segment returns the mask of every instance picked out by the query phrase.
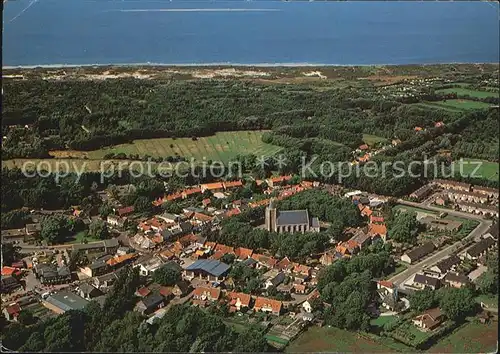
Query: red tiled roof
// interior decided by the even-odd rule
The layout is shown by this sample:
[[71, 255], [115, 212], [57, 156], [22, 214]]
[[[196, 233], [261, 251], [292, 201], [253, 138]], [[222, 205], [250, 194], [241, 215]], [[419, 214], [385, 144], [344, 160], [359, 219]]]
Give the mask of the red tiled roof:
[[217, 300], [220, 296], [220, 288], [206, 287], [198, 287], [194, 289], [193, 293], [193, 297], [200, 297], [204, 295], [208, 297], [209, 294], [210, 300]]
[[421, 131], [424, 129], [421, 127], [416, 126], [414, 129], [416, 131]]
[[369, 225], [368, 234], [372, 235], [376, 235], [377, 234], [383, 236], [387, 234], [387, 229], [385, 224], [371, 224]]
[[276, 268], [280, 270], [286, 270], [291, 269], [295, 266], [294, 265], [288, 258], [289, 257], [285, 257], [276, 264]]
[[263, 308], [271, 308], [273, 313], [274, 312], [278, 313], [281, 311], [282, 303], [281, 301], [271, 299], [263, 297], [257, 297], [254, 308], [257, 310], [259, 310]]
[[243, 186], [243, 184], [241, 180], [237, 180], [239, 181], [234, 181], [224, 182], [223, 184], [225, 188], [228, 188], [239, 187]]
[[370, 218], [370, 222], [373, 223], [383, 223], [385, 221], [384, 217], [380, 216], [375, 216], [371, 215]]
[[106, 261], [107, 264], [111, 266], [117, 265], [126, 261], [134, 258], [137, 257], [137, 254], [133, 253], [129, 253], [121, 256], [117, 256]]
[[167, 297], [171, 295], [172, 293], [173, 288], [172, 287], [162, 286], [159, 291], [159, 292], [162, 296]]
[[298, 292], [305, 292], [306, 288], [307, 287], [303, 284], [293, 284], [294, 289]]
[[297, 273], [299, 273], [305, 275], [309, 275], [311, 270], [311, 267], [304, 265], [299, 264], [295, 264], [294, 268], [294, 272]]
[[198, 241], [197, 237], [192, 233], [190, 233], [180, 238], [179, 241], [181, 244], [182, 245], [188, 245]]
[[121, 216], [127, 215], [133, 212], [134, 212], [134, 206], [126, 206], [128, 207], [121, 208], [117, 210], [118, 215]]
[[369, 207], [366, 207], [361, 210], [361, 215], [366, 216], [371, 216], [373, 212]]
[[231, 305], [234, 305], [236, 303], [237, 299], [240, 299], [241, 306], [248, 307], [250, 304], [251, 299], [251, 295], [239, 292], [229, 292], [228, 295], [231, 301], [230, 302]]
[[210, 198], [205, 198], [207, 199], [203, 199], [202, 204], [205, 206], [209, 205], [211, 202]]
[[285, 175], [287, 176], [283, 176], [271, 177], [270, 180], [271, 181], [274, 183], [287, 181], [291, 179], [293, 177], [290, 175]]
[[219, 189], [223, 189], [223, 185], [222, 182], [217, 182], [213, 183], [203, 184], [201, 185], [202, 189], [210, 190]]
[[196, 187], [198, 188], [193, 188], [184, 190], [182, 193], [183, 194], [187, 196], [189, 196], [193, 194], [201, 193], [201, 188]]
[[234, 248], [232, 247], [221, 244], [217, 244], [215, 247], [215, 251], [217, 252], [221, 252], [225, 254], [234, 254]]
[[208, 248], [215, 249], [215, 248], [217, 244], [216, 242], [212, 242], [208, 241], [209, 242], [205, 242], [204, 246]]
[[138, 296], [145, 297], [151, 293], [151, 290], [146, 287], [143, 287], [139, 289], [135, 292], [140, 295]]
[[254, 250], [250, 249], [239, 247], [234, 250], [234, 252], [238, 259], [244, 260], [252, 256], [253, 251]]
[[5, 266], [3, 268], [2, 266], [1, 275], [4, 276], [10, 276], [18, 271], [18, 269], [13, 267]]
[[166, 199], [167, 201], [171, 201], [175, 200], [180, 199], [182, 198], [182, 194], [178, 192], [179, 193], [175, 193], [167, 196]]
[[360, 148], [358, 149], [363, 150], [368, 150], [369, 148], [370, 147], [366, 144], [364, 144], [358, 147]]
[[384, 280], [380, 280], [379, 282], [378, 280], [378, 284], [380, 284], [382, 286], [389, 288], [393, 288], [394, 286], [394, 284], [392, 282]]
[[19, 314], [21, 310], [20, 306], [18, 303], [14, 303], [7, 306], [6, 309], [9, 315], [14, 315], [14, 316]]
[[200, 221], [205, 222], [205, 221], [207, 222], [213, 220], [213, 217], [206, 215], [202, 213], [195, 212], [193, 218], [194, 218]]
[[359, 243], [356, 241], [351, 239], [346, 242], [347, 246], [349, 249], [353, 249], [357, 247], [359, 247]]
[[239, 208], [235, 208], [231, 209], [225, 213], [226, 215], [226, 216], [230, 217], [232, 216], [241, 214], [241, 212]]

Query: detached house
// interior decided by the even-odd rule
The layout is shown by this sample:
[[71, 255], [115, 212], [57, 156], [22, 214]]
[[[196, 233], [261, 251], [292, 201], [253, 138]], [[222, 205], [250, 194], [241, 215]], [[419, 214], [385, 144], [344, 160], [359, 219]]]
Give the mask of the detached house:
[[380, 298], [382, 307], [390, 311], [399, 311], [402, 307], [402, 303], [399, 301], [397, 288], [395, 286], [392, 282], [382, 280], [377, 282], [377, 292]]
[[439, 279], [421, 274], [416, 274], [414, 278], [414, 280], [413, 284], [417, 287], [422, 289], [427, 288], [434, 290], [438, 289], [441, 285], [441, 281]]
[[285, 274], [282, 272], [277, 272], [273, 270], [272, 270], [265, 274], [268, 278], [265, 283], [265, 289], [267, 289], [273, 286], [276, 287], [282, 283], [285, 279]]
[[232, 311], [241, 311], [242, 309], [249, 308], [250, 306], [251, 299], [251, 295], [243, 293], [234, 292], [230, 292], [229, 294], [228, 292], [228, 297], [230, 300], [229, 304], [230, 306], [230, 313], [233, 308], [235, 309]]
[[193, 304], [198, 305], [203, 307], [205, 306], [207, 302], [212, 302], [216, 301], [220, 298], [221, 292], [220, 288], [206, 287], [198, 287], [194, 289], [193, 294]]
[[444, 320], [444, 316], [439, 308], [434, 308], [428, 310], [420, 315], [415, 317], [412, 321], [420, 330], [427, 331], [432, 330], [438, 327]]
[[254, 311], [260, 311], [274, 314], [279, 316], [281, 312], [282, 308], [282, 302], [280, 301], [267, 298], [263, 297], [257, 297], [254, 307]]
[[446, 285], [450, 287], [459, 288], [460, 288], [469, 284], [470, 284], [469, 278], [466, 276], [455, 273], [449, 272], [451, 273], [447, 273], [443, 280]]
[[494, 248], [496, 243], [495, 241], [496, 240], [491, 237], [486, 237], [469, 248], [465, 253], [465, 258], [472, 260], [476, 260], [478, 259]]
[[135, 308], [135, 310], [143, 314], [144, 315], [148, 315], [161, 308], [164, 307], [165, 303], [165, 299], [164, 298], [161, 294], [157, 293], [151, 293], [142, 299], [138, 302]]
[[440, 261], [430, 268], [431, 271], [438, 273], [442, 275], [446, 274], [448, 271], [453, 270], [456, 266], [460, 264], [461, 262], [460, 258], [456, 255], [453, 255]]

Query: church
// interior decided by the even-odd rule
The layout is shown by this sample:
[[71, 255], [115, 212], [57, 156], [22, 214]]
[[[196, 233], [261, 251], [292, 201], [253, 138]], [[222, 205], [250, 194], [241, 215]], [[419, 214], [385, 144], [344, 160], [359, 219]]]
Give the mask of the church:
[[320, 227], [318, 218], [310, 218], [307, 210], [278, 211], [273, 200], [271, 200], [265, 211], [265, 226], [268, 231], [280, 233], [287, 232], [291, 233], [298, 232], [302, 233], [309, 232], [320, 232]]

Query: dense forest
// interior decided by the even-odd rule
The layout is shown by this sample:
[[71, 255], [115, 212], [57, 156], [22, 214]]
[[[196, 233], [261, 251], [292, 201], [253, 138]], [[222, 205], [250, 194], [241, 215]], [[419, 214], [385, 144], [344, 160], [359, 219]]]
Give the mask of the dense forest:
[[[387, 139], [400, 139], [402, 143], [384, 150], [371, 159], [376, 162], [401, 162], [406, 169], [412, 161], [420, 161], [437, 156], [438, 161], [447, 161], [439, 156], [441, 151], [449, 151], [453, 159], [464, 157], [498, 161], [499, 150], [498, 129], [498, 111], [493, 109], [464, 112], [426, 108], [406, 103], [454, 98], [454, 94], [437, 94], [433, 88], [424, 88], [421, 93], [409, 97], [385, 96], [384, 91], [373, 86], [332, 88], [326, 89], [308, 84], [277, 84], [269, 85], [243, 80], [183, 80], [122, 78], [110, 80], [5, 80], [2, 128], [3, 142], [2, 159], [26, 157], [38, 158], [49, 157], [48, 151], [56, 149], [91, 150], [140, 138], [167, 137], [197, 137], [210, 135], [218, 131], [245, 130], [269, 130], [261, 137], [264, 142], [284, 147], [284, 154], [288, 162], [286, 166], [274, 166], [272, 160], [264, 170], [249, 169], [258, 179], [274, 173], [300, 173], [302, 159], [313, 160], [310, 178], [389, 195], [404, 195], [434, 176], [400, 177], [391, 169], [375, 178], [368, 176], [363, 170], [344, 179], [342, 170], [332, 171], [328, 176], [316, 177], [323, 162], [333, 163], [352, 161], [354, 149], [363, 144], [363, 133]], [[144, 159], [144, 156], [128, 156], [119, 153], [118, 158]], [[489, 74], [471, 77], [472, 81], [484, 80]], [[163, 156], [170, 162], [184, 157]], [[498, 184], [484, 180], [480, 183], [494, 186]], [[435, 127], [435, 122], [443, 122], [445, 126]], [[415, 132], [415, 127], [424, 127], [423, 131]]]

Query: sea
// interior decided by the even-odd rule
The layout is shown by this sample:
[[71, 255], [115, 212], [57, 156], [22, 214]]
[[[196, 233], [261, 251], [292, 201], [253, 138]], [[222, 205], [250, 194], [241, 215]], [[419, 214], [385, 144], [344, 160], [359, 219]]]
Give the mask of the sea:
[[3, 5], [3, 66], [63, 66], [123, 64], [206, 65], [372, 65], [395, 64], [471, 63], [499, 62], [499, 4], [494, 2], [420, 1], [334, 1], [211, 0], [8, 0]]

